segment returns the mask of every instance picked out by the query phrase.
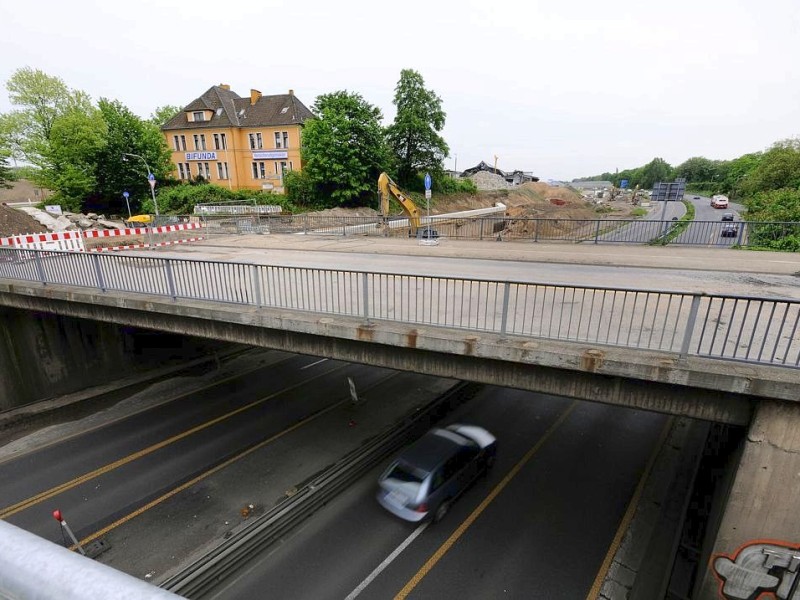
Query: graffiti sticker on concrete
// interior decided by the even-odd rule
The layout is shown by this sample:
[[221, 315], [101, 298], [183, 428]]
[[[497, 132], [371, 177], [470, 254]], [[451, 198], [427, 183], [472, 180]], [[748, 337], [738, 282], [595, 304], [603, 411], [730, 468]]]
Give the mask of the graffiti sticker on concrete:
[[758, 540], [749, 542], [730, 555], [715, 555], [711, 560], [711, 567], [720, 584], [720, 598], [727, 600], [753, 600], [761, 598], [774, 598], [778, 600], [800, 600], [800, 544], [791, 544], [779, 541]]

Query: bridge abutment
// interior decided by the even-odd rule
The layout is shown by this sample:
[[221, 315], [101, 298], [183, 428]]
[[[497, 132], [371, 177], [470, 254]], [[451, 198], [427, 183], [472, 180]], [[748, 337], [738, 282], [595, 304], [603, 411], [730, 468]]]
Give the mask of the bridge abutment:
[[100, 385], [133, 373], [163, 365], [166, 360], [184, 361], [199, 355], [219, 343], [166, 332], [147, 331], [119, 324], [69, 317], [42, 311], [33, 311], [0, 306], [0, 411], [18, 407], [37, 401], [78, 391], [91, 386]]
[[[711, 556], [708, 561], [697, 598], [705, 600], [724, 598], [735, 600], [759, 597], [759, 590], [769, 593], [782, 584], [795, 593], [775, 596], [782, 598], [796, 598], [800, 584], [800, 476], [800, 404], [762, 399], [757, 406], [745, 440], [735, 477], [727, 499]], [[769, 588], [770, 581], [777, 585]]]

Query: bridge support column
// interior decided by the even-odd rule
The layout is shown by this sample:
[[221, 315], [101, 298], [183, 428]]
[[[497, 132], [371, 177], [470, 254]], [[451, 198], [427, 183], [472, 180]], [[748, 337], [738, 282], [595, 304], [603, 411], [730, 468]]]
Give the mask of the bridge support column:
[[760, 597], [761, 592], [786, 592], [769, 597], [800, 599], [800, 486], [800, 403], [762, 400], [758, 405], [751, 423], [714, 545], [711, 559], [702, 568], [704, 572], [700, 593], [695, 596], [702, 600], [721, 598], [732, 600]]

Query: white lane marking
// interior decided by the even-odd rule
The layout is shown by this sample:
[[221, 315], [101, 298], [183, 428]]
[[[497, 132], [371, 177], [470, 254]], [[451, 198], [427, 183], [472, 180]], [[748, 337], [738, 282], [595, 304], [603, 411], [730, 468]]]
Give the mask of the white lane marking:
[[422, 524], [404, 541], [365, 579], [344, 599], [347, 600], [354, 600], [384, 569], [390, 565], [392, 561], [403, 552], [428, 526], [430, 522], [426, 522]]
[[330, 359], [324, 358], [317, 361], [307, 365], [300, 368], [300, 370], [304, 370], [309, 368], [326, 361]]

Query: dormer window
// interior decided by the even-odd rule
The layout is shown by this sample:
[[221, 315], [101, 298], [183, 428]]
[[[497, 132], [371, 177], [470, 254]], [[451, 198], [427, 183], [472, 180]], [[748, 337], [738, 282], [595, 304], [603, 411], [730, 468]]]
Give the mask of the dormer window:
[[203, 111], [196, 111], [192, 113], [193, 115], [193, 121], [196, 122], [200, 122], [205, 121], [205, 116]]

